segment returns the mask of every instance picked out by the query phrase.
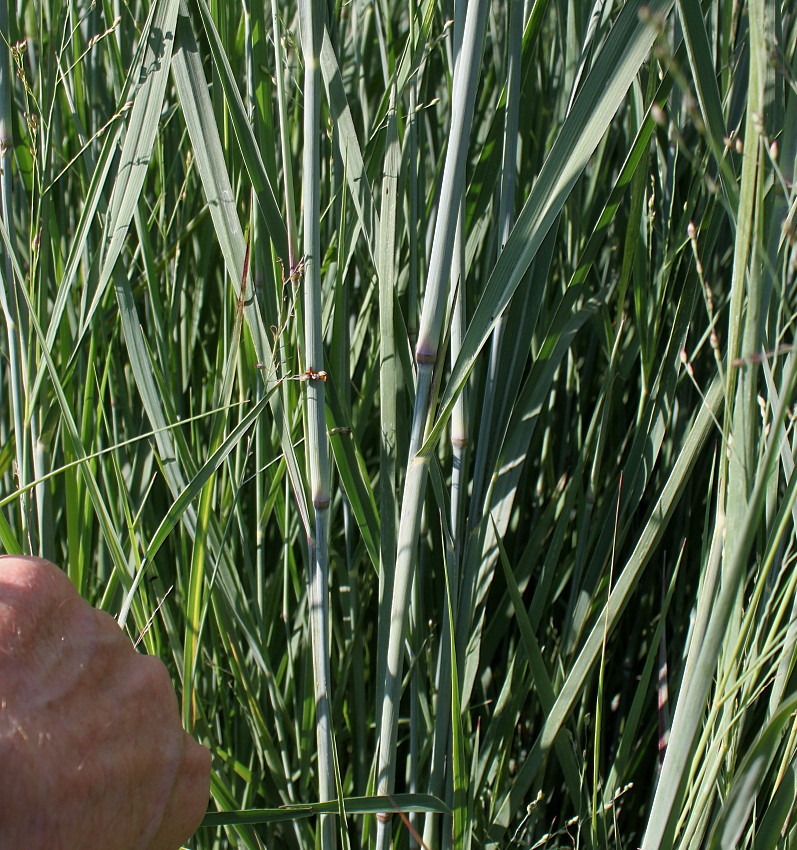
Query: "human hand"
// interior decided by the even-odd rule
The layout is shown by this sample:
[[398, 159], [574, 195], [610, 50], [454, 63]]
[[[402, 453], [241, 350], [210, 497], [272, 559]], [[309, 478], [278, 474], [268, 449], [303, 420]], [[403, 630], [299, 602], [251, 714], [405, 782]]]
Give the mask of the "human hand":
[[46, 560], [0, 555], [0, 850], [109, 850], [174, 850], [198, 828], [208, 804], [211, 754], [183, 730], [169, 673], [159, 659], [139, 654], [111, 616], [86, 604], [64, 573]]

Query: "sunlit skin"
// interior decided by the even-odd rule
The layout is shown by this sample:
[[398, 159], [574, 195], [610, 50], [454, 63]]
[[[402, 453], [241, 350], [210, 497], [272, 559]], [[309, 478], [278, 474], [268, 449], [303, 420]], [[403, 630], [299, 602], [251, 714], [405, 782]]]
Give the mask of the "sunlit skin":
[[208, 803], [211, 756], [181, 726], [176, 696], [168, 672], [160, 659], [138, 653], [112, 617], [86, 604], [63, 571], [41, 559], [7, 556], [0, 557], [0, 797], [0, 850], [43, 850], [53, 848], [78, 850], [176, 850], [199, 826]]

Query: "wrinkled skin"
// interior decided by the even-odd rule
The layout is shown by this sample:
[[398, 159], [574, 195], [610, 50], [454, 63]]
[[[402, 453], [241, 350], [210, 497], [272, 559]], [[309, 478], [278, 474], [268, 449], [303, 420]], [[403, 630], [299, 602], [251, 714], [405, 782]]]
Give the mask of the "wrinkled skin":
[[175, 693], [167, 670], [159, 659], [139, 654], [111, 616], [92, 608], [80, 597], [64, 572], [42, 559], [0, 556], [0, 832], [0, 850], [175, 850], [195, 831], [208, 804], [211, 754], [182, 729]]

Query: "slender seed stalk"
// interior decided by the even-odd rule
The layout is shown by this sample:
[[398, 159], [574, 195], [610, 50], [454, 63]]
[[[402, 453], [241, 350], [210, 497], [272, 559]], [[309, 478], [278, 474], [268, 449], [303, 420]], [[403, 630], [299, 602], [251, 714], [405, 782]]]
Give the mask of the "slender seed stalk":
[[[459, 566], [462, 548], [460, 533], [460, 518], [464, 507], [467, 487], [464, 467], [468, 440], [466, 394], [464, 388], [455, 404], [451, 419], [450, 434], [452, 449], [452, 467], [450, 513], [450, 525], [454, 550], [451, 558], [452, 570], [442, 596], [440, 609], [443, 614], [436, 675], [437, 700], [428, 789], [430, 794], [443, 798], [444, 782], [447, 775], [446, 796], [450, 798], [453, 793], [453, 785], [450, 767], [449, 743], [451, 720], [451, 643], [445, 638], [451, 627], [448, 621], [449, 611], [457, 612], [459, 597]], [[449, 285], [451, 320], [450, 349], [450, 362], [453, 367], [459, 355], [466, 327], [465, 232], [465, 205], [463, 195], [459, 200]], [[450, 58], [453, 80], [460, 60], [465, 17], [465, 4], [459, 0], [455, 3], [452, 48]], [[435, 832], [438, 819], [434, 813], [428, 813], [424, 820], [424, 845], [436, 844]], [[460, 165], [458, 180], [464, 184], [465, 178], [464, 160]], [[451, 606], [447, 592], [449, 584], [452, 589]]]
[[[457, 178], [466, 154], [472, 119], [487, 8], [485, 0], [468, 5], [461, 57], [455, 73], [450, 140], [445, 162], [428, 278], [416, 349], [417, 381], [407, 473], [403, 493], [396, 562], [396, 575], [390, 619], [385, 690], [381, 716], [377, 776], [379, 793], [392, 793], [396, 767], [396, 747], [405, 632], [409, 602], [409, 593], [415, 569], [417, 544], [426, 482], [427, 458], [419, 453], [432, 399], [433, 375], [440, 339], [449, 269], [453, 252], [458, 205], [465, 188]], [[390, 819], [382, 816], [379, 821], [377, 836], [377, 850], [385, 850], [390, 844]]]
[[[512, 0], [507, 18], [507, 74], [499, 212], [500, 240], [498, 250], [499, 255], [509, 235], [514, 217], [520, 84], [520, 57], [523, 12], [522, 0]], [[495, 393], [500, 377], [498, 372], [505, 316], [503, 312], [492, 334], [487, 382], [485, 388], [476, 454], [468, 529], [473, 529], [481, 519], [483, 481], [491, 440]], [[429, 793], [440, 795], [442, 788], [442, 766], [446, 763], [441, 754], [448, 752], [451, 719], [449, 709], [451, 676], [450, 667], [450, 642], [442, 639], [438, 675], [438, 711], [436, 716]], [[462, 410], [457, 421], [458, 402], [452, 415], [452, 442], [454, 449], [454, 467], [452, 477], [452, 533], [457, 534], [460, 509], [459, 498], [455, 499], [454, 479], [464, 462], [464, 443], [467, 439], [463, 392]], [[450, 578], [454, 596], [452, 607], [458, 620], [470, 617], [470, 587], [460, 599], [459, 576]], [[456, 361], [460, 342], [455, 312], [451, 336], [452, 364]], [[424, 841], [429, 844], [433, 842], [435, 815], [428, 814], [424, 828]], [[456, 306], [461, 309], [464, 299], [464, 279], [460, 277], [462, 290]], [[474, 577], [469, 573], [460, 577], [463, 582], [472, 583]], [[462, 551], [455, 551], [454, 563], [459, 563]]]
[[[328, 449], [325, 419], [325, 393], [323, 380], [311, 377], [306, 383], [306, 437], [310, 466], [311, 492], [315, 518], [315, 538], [308, 541], [311, 573], [309, 591], [317, 730], [319, 798], [326, 801], [337, 797], [334, 769], [333, 748], [329, 698], [330, 672], [328, 647], [329, 633], [328, 560], [329, 482]], [[323, 372], [322, 322], [320, 266], [321, 255], [320, 234], [320, 138], [321, 77], [319, 64], [323, 29], [323, 7], [315, 0], [302, 0], [300, 8], [304, 69], [304, 118], [303, 189], [304, 238], [306, 252], [304, 284], [305, 353], [306, 361], [303, 366], [309, 373]], [[334, 819], [330, 816], [321, 816], [321, 847], [327, 850], [335, 847]]]

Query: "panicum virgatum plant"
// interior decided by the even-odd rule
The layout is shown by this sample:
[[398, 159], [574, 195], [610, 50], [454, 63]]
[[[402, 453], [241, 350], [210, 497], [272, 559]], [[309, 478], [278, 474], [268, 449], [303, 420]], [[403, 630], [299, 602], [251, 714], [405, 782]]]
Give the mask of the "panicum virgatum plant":
[[213, 750], [212, 811], [192, 841], [195, 848], [715, 848], [793, 847], [797, 760], [797, 619], [794, 324], [797, 299], [797, 10], [790, 0], [698, 0], [377, 2], [150, 0], [0, 2], [0, 208], [3, 334], [0, 355], [0, 546], [63, 563], [84, 597], [110, 612], [175, 674], [185, 726]]

